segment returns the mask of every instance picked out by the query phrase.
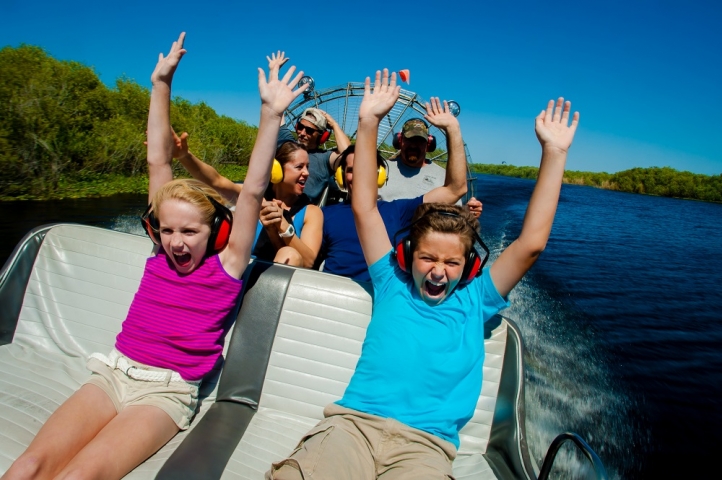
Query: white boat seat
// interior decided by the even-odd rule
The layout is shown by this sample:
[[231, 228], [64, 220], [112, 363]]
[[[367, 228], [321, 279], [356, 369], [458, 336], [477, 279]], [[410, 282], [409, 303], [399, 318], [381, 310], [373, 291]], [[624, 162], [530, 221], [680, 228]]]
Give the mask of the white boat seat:
[[[341, 398], [355, 367], [371, 314], [372, 298], [368, 285], [362, 285], [349, 279], [319, 272], [257, 262], [248, 284], [222, 376], [217, 401], [200, 423], [163, 467], [158, 478], [186, 478], [261, 479], [272, 463], [287, 457], [304, 433], [322, 419], [323, 407]], [[523, 380], [517, 373], [521, 360], [521, 344], [514, 326], [507, 320], [497, 316], [488, 323], [483, 387], [473, 418], [462, 431], [459, 454], [454, 464], [454, 474], [458, 479], [531, 478], [524, 471], [533, 469], [528, 457], [523, 422]], [[498, 453], [499, 448], [506, 450], [512, 444], [516, 461]], [[515, 371], [502, 375], [502, 366]], [[210, 432], [214, 432], [215, 439], [209, 439]]]
[[[108, 353], [113, 346], [141, 278], [146, 259], [153, 254], [153, 244], [148, 238], [99, 228], [79, 225], [59, 225], [39, 228], [30, 233], [10, 258], [0, 278], [0, 343], [6, 343], [0, 347], [0, 476], [27, 447], [52, 412], [86, 381], [90, 373], [85, 367], [86, 358], [93, 352]], [[190, 431], [179, 434], [125, 478], [132, 479], [153, 479], [165, 461]], [[201, 386], [201, 406], [191, 428], [197, 425], [215, 399], [219, 369]]]

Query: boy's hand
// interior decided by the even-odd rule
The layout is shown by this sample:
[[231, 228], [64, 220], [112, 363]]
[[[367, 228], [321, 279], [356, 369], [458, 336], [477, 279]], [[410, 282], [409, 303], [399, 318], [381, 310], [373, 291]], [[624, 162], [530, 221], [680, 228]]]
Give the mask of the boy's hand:
[[261, 68], [258, 69], [259, 73], [259, 90], [263, 107], [267, 107], [280, 118], [286, 109], [298, 95], [307, 89], [308, 85], [305, 85], [293, 91], [293, 86], [298, 84], [298, 82], [303, 75], [303, 71], [299, 71], [297, 75], [291, 79], [292, 75], [295, 70], [295, 66], [291, 66], [283, 78], [279, 80], [279, 71], [282, 63], [279, 60], [281, 55], [279, 52], [279, 57], [273, 56], [269, 61], [269, 75], [267, 81], [265, 73]]
[[535, 131], [542, 148], [555, 148], [566, 153], [572, 142], [579, 120], [579, 113], [575, 112], [572, 118], [571, 125], [568, 125], [571, 106], [571, 102], [565, 102], [561, 96], [556, 102], [556, 109], [554, 100], [549, 101], [546, 110], [541, 112], [536, 118]]
[[266, 57], [268, 61], [268, 66], [269, 70], [270, 70], [276, 67], [280, 69], [290, 58], [285, 57], [285, 52], [279, 51], [276, 53], [272, 53], [270, 57], [268, 56]]
[[153, 84], [160, 82], [170, 84], [174, 73], [183, 55], [187, 52], [183, 47], [185, 32], [182, 31], [177, 41], [173, 42], [170, 51], [165, 58], [160, 52], [158, 62], [151, 76], [151, 81]]
[[451, 127], [458, 127], [459, 125], [458, 119], [450, 112], [447, 101], [443, 101], [443, 109], [438, 97], [431, 97], [431, 103], [427, 102], [426, 107], [427, 113], [424, 117], [430, 124], [435, 126], [440, 129], [446, 131]]
[[371, 93], [370, 80], [368, 76], [365, 81], [364, 96], [359, 108], [359, 119], [374, 119], [378, 122], [389, 112], [398, 99], [400, 90], [400, 86], [396, 86], [396, 72], [391, 73], [390, 82], [388, 69], [383, 69], [383, 77], [380, 71], [376, 72], [373, 91]]

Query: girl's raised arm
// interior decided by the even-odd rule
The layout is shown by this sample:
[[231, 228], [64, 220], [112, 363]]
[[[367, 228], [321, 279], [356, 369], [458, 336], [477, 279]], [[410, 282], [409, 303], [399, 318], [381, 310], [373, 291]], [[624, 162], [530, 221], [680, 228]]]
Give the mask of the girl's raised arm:
[[558, 202], [568, 150], [571, 145], [579, 119], [579, 112], [574, 112], [570, 125], [569, 121], [571, 102], [559, 98], [555, 104], [553, 100], [549, 101], [547, 107], [536, 118], [535, 132], [542, 147], [542, 157], [537, 181], [528, 206], [519, 238], [506, 248], [490, 268], [491, 277], [498, 291], [502, 296], [506, 296], [532, 266], [545, 247], [549, 237]]
[[359, 119], [357, 140], [355, 149], [352, 206], [356, 227], [367, 264], [371, 265], [391, 250], [391, 243], [386, 232], [383, 220], [377, 208], [378, 187], [377, 182], [376, 144], [380, 120], [389, 112], [399, 97], [400, 87], [396, 85], [396, 73], [392, 73], [390, 79], [388, 70], [384, 68], [383, 73], [376, 71], [373, 93], [370, 86], [370, 79], [366, 77], [364, 96], [359, 109]]
[[305, 90], [306, 86], [292, 90], [303, 75], [302, 70], [292, 79], [296, 67], [291, 67], [282, 79], [279, 79], [279, 70], [282, 63], [278, 61], [269, 61], [269, 76], [267, 80], [263, 69], [258, 69], [259, 90], [262, 103], [258, 133], [250, 159], [244, 186], [238, 197], [234, 218], [234, 223], [227, 248], [220, 253], [222, 263], [226, 271], [233, 276], [240, 277], [248, 264], [263, 196], [269, 181], [272, 162], [276, 149], [276, 141], [283, 113], [293, 100]]
[[180, 61], [186, 51], [183, 47], [186, 32], [182, 32], [177, 41], [173, 42], [170, 51], [166, 57], [159, 53], [158, 62], [151, 76], [152, 87], [147, 130], [147, 159], [149, 171], [149, 203], [158, 189], [173, 178], [171, 166], [173, 148], [170, 123], [170, 95], [173, 76]]

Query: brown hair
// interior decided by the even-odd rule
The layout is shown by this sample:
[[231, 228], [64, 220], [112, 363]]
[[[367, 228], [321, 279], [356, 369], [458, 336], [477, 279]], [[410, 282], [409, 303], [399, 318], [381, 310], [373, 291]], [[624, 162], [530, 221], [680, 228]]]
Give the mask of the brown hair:
[[413, 218], [409, 236], [411, 244], [411, 251], [414, 251], [419, 241], [430, 232], [437, 232], [458, 234], [463, 245], [466, 256], [470, 252], [475, 240], [474, 232], [479, 230], [479, 221], [469, 212], [460, 206], [437, 203], [423, 203], [417, 207]]
[[288, 141], [284, 143], [277, 149], [275, 157], [282, 166], [283, 166], [288, 162], [295, 156], [295, 152], [301, 150], [305, 150], [299, 143]]
[[152, 211], [156, 213], [156, 218], [160, 206], [164, 201], [172, 199], [186, 202], [198, 208], [201, 213], [204, 222], [211, 226], [216, 212], [216, 208], [208, 198], [211, 197], [219, 203], [224, 205], [224, 201], [218, 192], [211, 187], [200, 181], [192, 179], [177, 179], [167, 183], [156, 192], [152, 200]]

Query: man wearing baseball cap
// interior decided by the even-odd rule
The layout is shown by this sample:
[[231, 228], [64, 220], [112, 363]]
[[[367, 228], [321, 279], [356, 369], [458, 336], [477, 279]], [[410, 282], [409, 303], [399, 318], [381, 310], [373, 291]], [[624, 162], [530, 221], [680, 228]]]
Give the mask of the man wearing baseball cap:
[[[466, 163], [465, 149], [458, 120], [452, 114], [432, 116], [427, 115], [423, 118], [411, 118], [404, 123], [398, 136], [398, 151], [389, 161], [388, 183], [386, 187], [378, 191], [380, 199], [388, 201], [404, 198], [413, 198], [445, 185], [446, 169], [426, 159], [426, 152], [435, 150], [436, 144], [434, 137], [430, 136], [428, 122], [443, 131], [446, 137], [448, 157], [448, 165]], [[481, 202], [473, 198], [466, 204], [472, 214], [479, 217], [482, 207]], [[448, 105], [446, 101], [440, 102], [438, 98], [431, 98], [431, 104], [435, 108], [448, 113]], [[427, 111], [431, 108], [427, 102]]]
[[[350, 144], [350, 140], [333, 117], [324, 111], [316, 108], [306, 108], [294, 126], [297, 137], [296, 141], [307, 150], [309, 158], [309, 175], [303, 192], [310, 198], [312, 202], [317, 204], [334, 173], [334, 166], [339, 156]], [[329, 130], [333, 132], [337, 148], [333, 150], [325, 150], [320, 147], [324, 137], [328, 138], [329, 134], [323, 135]], [[279, 146], [287, 141], [295, 141], [289, 127], [282, 126], [279, 133], [278, 142]]]

